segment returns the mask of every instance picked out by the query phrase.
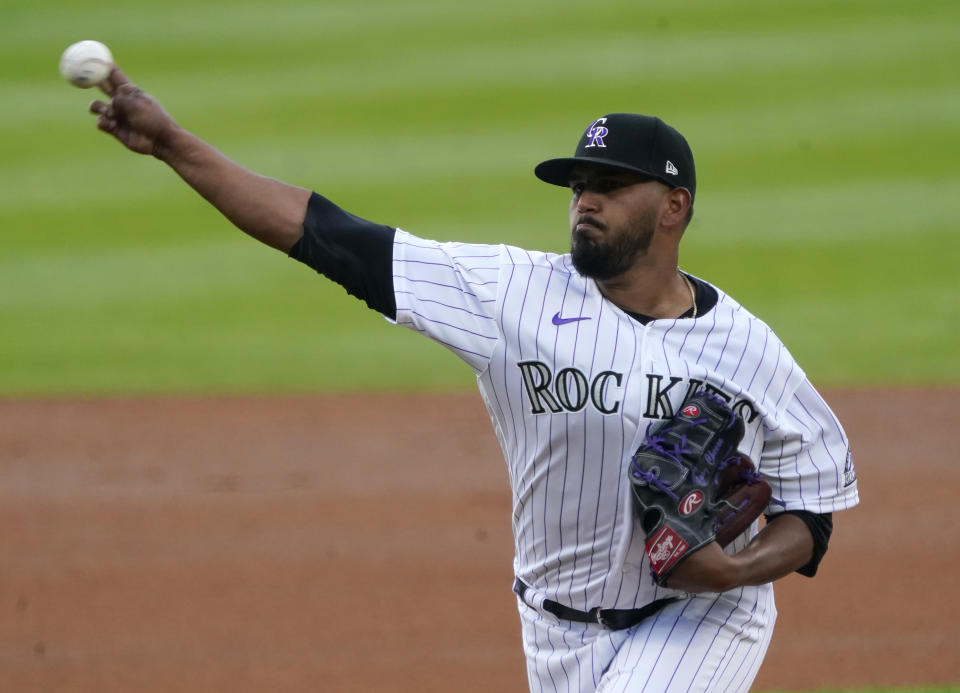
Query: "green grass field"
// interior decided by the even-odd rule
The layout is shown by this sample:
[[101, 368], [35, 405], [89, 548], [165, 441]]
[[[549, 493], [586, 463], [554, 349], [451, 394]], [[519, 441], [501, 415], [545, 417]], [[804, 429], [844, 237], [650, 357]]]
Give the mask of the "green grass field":
[[960, 255], [960, 165], [959, 5], [953, 0], [763, 1], [660, 3], [614, 0], [601, 6], [577, 2], [320, 1], [123, 3], [8, 0], [0, 11], [0, 94], [0, 395], [322, 390], [468, 387], [473, 375], [446, 351], [382, 320], [311, 271], [237, 233], [158, 162], [130, 154], [96, 130], [85, 108], [95, 92], [73, 89], [57, 75], [58, 54], [75, 39], [96, 38], [107, 43], [129, 75], [161, 100], [182, 124], [257, 171], [318, 190], [359, 215], [441, 239], [505, 242], [561, 252], [567, 248], [566, 194], [534, 179], [531, 167], [543, 158], [571, 153], [581, 129], [604, 111], [630, 110], [660, 114], [687, 135], [698, 159], [698, 209], [680, 257], [683, 268], [717, 283], [774, 327], [818, 384], [956, 384], [960, 379], [957, 260]]

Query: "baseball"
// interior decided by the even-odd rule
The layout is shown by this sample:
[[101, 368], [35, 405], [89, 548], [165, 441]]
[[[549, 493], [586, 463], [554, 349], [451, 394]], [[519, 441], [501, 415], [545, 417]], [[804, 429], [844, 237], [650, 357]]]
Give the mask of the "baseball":
[[89, 88], [97, 85], [107, 77], [114, 66], [113, 57], [107, 46], [100, 42], [93, 40], [83, 40], [69, 46], [62, 54], [59, 65], [60, 74], [68, 81], [79, 88]]

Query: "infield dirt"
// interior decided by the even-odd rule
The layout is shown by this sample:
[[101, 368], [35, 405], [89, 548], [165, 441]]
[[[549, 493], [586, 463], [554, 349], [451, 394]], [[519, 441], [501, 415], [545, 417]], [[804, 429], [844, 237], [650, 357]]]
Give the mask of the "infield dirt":
[[[0, 401], [0, 538], [3, 548], [0, 593], [0, 691], [152, 692], [161, 691], [523, 691], [526, 685], [516, 609], [512, 593], [510, 499], [505, 468], [480, 399], [474, 394]], [[778, 629], [754, 690], [958, 682], [960, 538], [960, 466], [948, 438], [957, 429], [960, 389], [826, 391], [852, 440], [860, 483], [862, 506], [835, 516], [835, 534], [820, 573], [813, 581], [793, 575], [778, 584]]]

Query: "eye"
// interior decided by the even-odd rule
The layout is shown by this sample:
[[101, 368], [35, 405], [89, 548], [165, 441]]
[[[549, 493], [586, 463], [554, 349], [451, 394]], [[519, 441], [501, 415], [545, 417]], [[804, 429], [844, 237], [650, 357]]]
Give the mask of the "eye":
[[600, 178], [594, 186], [597, 192], [608, 193], [613, 191], [625, 185], [625, 183], [619, 179], [615, 178]]
[[581, 196], [585, 189], [585, 184], [581, 181], [574, 181], [570, 183], [570, 187], [572, 192], [575, 197]]

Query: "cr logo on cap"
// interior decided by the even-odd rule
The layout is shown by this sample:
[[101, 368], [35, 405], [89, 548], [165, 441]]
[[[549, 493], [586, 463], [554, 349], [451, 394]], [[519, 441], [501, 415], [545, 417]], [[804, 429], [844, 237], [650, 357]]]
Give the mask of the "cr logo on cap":
[[609, 132], [608, 128], [602, 126], [608, 119], [605, 117], [598, 119], [591, 125], [586, 134], [590, 139], [589, 143], [585, 145], [585, 148], [600, 147], [606, 148], [606, 146], [603, 139]]

